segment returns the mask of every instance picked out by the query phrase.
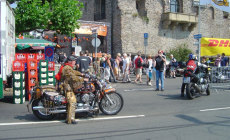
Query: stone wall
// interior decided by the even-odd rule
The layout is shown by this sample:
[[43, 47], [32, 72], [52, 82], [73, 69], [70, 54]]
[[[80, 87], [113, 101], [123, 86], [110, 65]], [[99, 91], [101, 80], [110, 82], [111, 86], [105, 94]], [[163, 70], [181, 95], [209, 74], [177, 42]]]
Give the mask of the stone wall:
[[[193, 31], [183, 31], [181, 26], [177, 26], [174, 30], [162, 28], [162, 13], [170, 11], [170, 4], [168, 0], [145, 0], [145, 9], [147, 13], [147, 17], [140, 17], [136, 8], [136, 0], [106, 0], [106, 19], [101, 21], [111, 22], [111, 16], [113, 17], [112, 32], [112, 44], [113, 54], [127, 52], [135, 53], [140, 50], [144, 53], [144, 33], [148, 33], [149, 35], [147, 51], [149, 55], [150, 54], [155, 55], [159, 49], [161, 49], [167, 52], [169, 50], [178, 46], [182, 44], [187, 44], [195, 53], [197, 46], [192, 45], [196, 41], [192, 36], [198, 33], [198, 26], [195, 27]], [[211, 4], [202, 8], [201, 9], [201, 21], [200, 28], [201, 32], [204, 37], [225, 38], [230, 38], [229, 27], [229, 18], [223, 18], [223, 12], [214, 8], [210, 8]], [[180, 0], [181, 5], [179, 10], [186, 14], [190, 14], [197, 15], [198, 11], [198, 8], [193, 6], [193, 0], [185, 0], [187, 1]], [[94, 1], [90, 0], [84, 0], [84, 2], [87, 2], [87, 6], [93, 6], [87, 8], [87, 11], [83, 12], [83, 16], [82, 20], [93, 20], [92, 14], [94, 9], [93, 10]], [[215, 15], [213, 20], [212, 12]], [[113, 9], [111, 10], [111, 6], [113, 6]], [[113, 10], [113, 16], [111, 12]]]

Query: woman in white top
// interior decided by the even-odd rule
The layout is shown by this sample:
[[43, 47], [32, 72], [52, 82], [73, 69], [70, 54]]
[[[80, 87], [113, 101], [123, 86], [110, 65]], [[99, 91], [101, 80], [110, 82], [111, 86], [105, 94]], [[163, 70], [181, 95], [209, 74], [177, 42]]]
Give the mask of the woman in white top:
[[146, 64], [148, 67], [146, 69], [147, 81], [147, 85], [151, 86], [152, 72], [153, 60], [152, 62], [151, 55], [148, 55], [146, 62]]

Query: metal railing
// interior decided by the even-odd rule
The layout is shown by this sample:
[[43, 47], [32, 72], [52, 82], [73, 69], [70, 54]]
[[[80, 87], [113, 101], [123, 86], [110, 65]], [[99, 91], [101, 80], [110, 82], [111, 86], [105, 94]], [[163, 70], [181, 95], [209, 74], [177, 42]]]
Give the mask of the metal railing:
[[210, 85], [212, 89], [230, 89], [230, 66], [226, 66], [224, 67], [212, 67], [211, 70]]

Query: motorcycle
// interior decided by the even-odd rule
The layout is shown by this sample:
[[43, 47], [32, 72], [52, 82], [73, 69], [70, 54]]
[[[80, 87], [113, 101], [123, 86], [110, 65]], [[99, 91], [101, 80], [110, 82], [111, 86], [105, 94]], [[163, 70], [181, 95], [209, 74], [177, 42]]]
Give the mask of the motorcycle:
[[[123, 106], [123, 98], [120, 94], [116, 92], [115, 88], [111, 88], [113, 87], [102, 80], [97, 79], [95, 76], [90, 76], [89, 80], [90, 81], [85, 84], [84, 84], [83, 88], [79, 89], [76, 91], [74, 91], [77, 101], [76, 108], [75, 112], [78, 113], [86, 112], [87, 113], [92, 113], [93, 115], [97, 115], [99, 114], [99, 110], [103, 113], [107, 115], [114, 115], [120, 112]], [[66, 113], [67, 111], [66, 106], [67, 108], [67, 101], [65, 96], [64, 95], [63, 91], [57, 91], [55, 87], [51, 86], [35, 86], [35, 88], [31, 91], [32, 95], [28, 105], [27, 106], [29, 111], [30, 104], [34, 115], [39, 119], [44, 120], [51, 120], [55, 118], [57, 114]]]
[[184, 87], [186, 88], [186, 94], [188, 99], [194, 99], [194, 98], [199, 96], [199, 94], [203, 94], [205, 91], [207, 95], [210, 95], [209, 77], [209, 74], [207, 65], [203, 64], [199, 64], [195, 72], [193, 72], [189, 70], [185, 70], [183, 80]]

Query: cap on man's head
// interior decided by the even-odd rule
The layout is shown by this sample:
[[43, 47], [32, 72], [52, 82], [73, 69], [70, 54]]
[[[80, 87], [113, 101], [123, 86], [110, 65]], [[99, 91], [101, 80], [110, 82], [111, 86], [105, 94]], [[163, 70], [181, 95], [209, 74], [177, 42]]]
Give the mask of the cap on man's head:
[[68, 56], [67, 58], [67, 61], [75, 61], [75, 57], [71, 55], [72, 56]]

